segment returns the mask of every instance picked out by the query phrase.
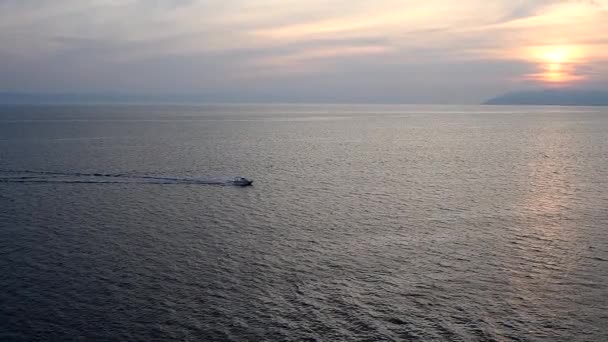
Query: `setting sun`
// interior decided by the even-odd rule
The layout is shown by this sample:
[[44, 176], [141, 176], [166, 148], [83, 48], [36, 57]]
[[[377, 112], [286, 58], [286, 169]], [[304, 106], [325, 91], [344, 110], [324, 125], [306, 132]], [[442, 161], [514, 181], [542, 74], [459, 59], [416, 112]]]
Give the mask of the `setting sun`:
[[544, 57], [551, 62], [556, 63], [561, 63], [565, 62], [567, 57], [566, 52], [562, 50], [557, 50], [559, 51], [551, 51], [546, 53]]
[[527, 53], [530, 59], [537, 63], [540, 70], [540, 72], [530, 75], [528, 75], [527, 79], [543, 83], [556, 85], [572, 83], [577, 81], [584, 80], [584, 76], [576, 74], [576, 66], [584, 62], [584, 56], [583, 49], [577, 46], [565, 45], [559, 46], [542, 46], [530, 48]]
[[537, 48], [536, 53], [537, 58], [549, 63], [569, 63], [578, 61], [583, 58], [583, 53], [581, 48], [576, 46], [551, 46], [547, 47], [543, 47]]

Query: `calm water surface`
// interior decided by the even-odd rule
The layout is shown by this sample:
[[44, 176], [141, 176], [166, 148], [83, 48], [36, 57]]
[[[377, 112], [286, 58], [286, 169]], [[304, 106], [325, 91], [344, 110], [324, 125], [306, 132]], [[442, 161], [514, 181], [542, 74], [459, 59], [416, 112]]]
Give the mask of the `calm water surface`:
[[[608, 341], [608, 108], [363, 106], [220, 105], [195, 107], [177, 106], [0, 107], [0, 341], [56, 340], [119, 341], [294, 341]], [[254, 187], [236, 187], [222, 182], [237, 175], [255, 179]]]

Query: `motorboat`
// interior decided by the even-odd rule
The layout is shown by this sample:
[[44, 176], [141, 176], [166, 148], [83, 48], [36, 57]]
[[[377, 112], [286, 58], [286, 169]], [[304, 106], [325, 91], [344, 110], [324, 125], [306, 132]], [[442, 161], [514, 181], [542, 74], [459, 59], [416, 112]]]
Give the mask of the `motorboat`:
[[235, 185], [244, 186], [248, 186], [252, 185], [253, 181], [243, 177], [235, 177], [232, 182]]

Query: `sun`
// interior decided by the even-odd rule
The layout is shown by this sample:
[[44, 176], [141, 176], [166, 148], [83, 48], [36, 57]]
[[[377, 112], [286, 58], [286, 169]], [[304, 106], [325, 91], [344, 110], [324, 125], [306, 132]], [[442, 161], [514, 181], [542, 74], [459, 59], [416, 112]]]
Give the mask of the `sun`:
[[556, 85], [556, 86], [569, 84], [573, 82], [582, 80], [584, 77], [576, 74], [576, 68], [584, 59], [582, 49], [576, 46], [562, 45], [557, 46], [544, 46], [534, 47], [528, 50], [528, 59], [534, 61], [538, 66], [539, 72], [534, 74], [528, 75], [527, 79], [529, 79], [549, 85]]
[[583, 56], [583, 52], [581, 48], [577, 46], [567, 45], [559, 45], [557, 46], [543, 46], [532, 48], [530, 52], [533, 58], [540, 62], [557, 64], [568, 63], [575, 63], [581, 60]]
[[543, 57], [549, 62], [555, 64], [559, 64], [563, 63], [567, 61], [568, 55], [566, 50], [553, 50], [546, 52]]

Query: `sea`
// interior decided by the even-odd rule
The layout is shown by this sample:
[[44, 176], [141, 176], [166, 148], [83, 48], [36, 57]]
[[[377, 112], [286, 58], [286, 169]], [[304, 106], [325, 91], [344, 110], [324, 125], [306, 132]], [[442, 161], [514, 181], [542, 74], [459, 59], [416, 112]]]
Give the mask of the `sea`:
[[[235, 104], [192, 105], [0, 106], [0, 341], [608, 341], [608, 107], [575, 107]], [[239, 176], [253, 180], [253, 186], [239, 187], [231, 181]]]

